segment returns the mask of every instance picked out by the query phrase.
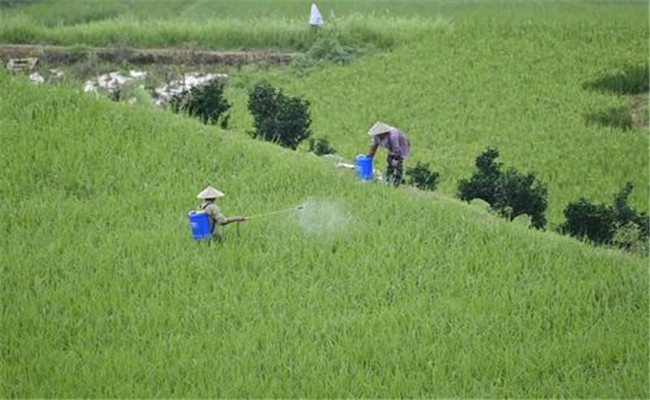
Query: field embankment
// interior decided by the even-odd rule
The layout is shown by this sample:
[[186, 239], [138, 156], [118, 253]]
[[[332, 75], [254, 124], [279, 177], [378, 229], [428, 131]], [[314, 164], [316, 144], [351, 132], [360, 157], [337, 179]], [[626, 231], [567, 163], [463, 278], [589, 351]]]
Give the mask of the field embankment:
[[268, 66], [277, 66], [289, 64], [296, 55], [295, 53], [281, 53], [269, 51], [212, 51], [200, 50], [189, 47], [173, 49], [157, 49], [101, 48], [55, 46], [49, 45], [17, 45], [0, 45], [0, 59], [23, 58], [31, 57], [38, 58], [39, 62], [51, 66], [74, 64], [87, 57], [96, 57], [98, 61], [106, 63], [133, 64], [182, 64], [187, 66], [196, 65], [213, 65], [229, 67], [233, 66], [238, 67], [251, 64], [262, 64]]
[[[648, 398], [648, 261], [617, 251], [595, 248], [566, 237], [524, 229], [449, 198], [363, 183], [313, 156], [280, 149], [161, 111], [138, 109], [83, 95], [67, 88], [38, 87], [0, 73], [1, 196], [0, 227], [2, 330], [2, 381], [0, 397], [391, 397]], [[227, 193], [221, 204], [227, 215], [261, 213], [307, 202], [310, 212], [248, 221], [237, 231], [230, 226], [224, 246], [203, 246], [191, 241], [186, 213], [195, 206], [194, 194], [210, 183]]]

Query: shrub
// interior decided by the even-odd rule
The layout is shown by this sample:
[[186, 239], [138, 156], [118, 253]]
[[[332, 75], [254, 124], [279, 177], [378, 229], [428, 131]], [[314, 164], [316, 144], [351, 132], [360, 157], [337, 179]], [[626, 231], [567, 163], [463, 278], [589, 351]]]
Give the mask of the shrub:
[[520, 215], [525, 214], [531, 216], [531, 224], [536, 228], [544, 228], [546, 224], [546, 220], [544, 213], [547, 207], [547, 190], [544, 184], [538, 181], [534, 174], [522, 174], [514, 169], [510, 169], [500, 176], [497, 183], [495, 203], [492, 205], [495, 209], [499, 210], [502, 215], [511, 220]]
[[297, 97], [290, 97], [283, 94], [281, 90], [277, 90], [267, 83], [263, 82], [256, 84], [249, 98], [248, 107], [254, 118], [254, 131], [250, 133], [254, 137], [260, 137], [264, 139], [295, 150], [299, 143], [311, 135], [310, 127], [311, 121], [309, 110], [309, 102]]
[[630, 222], [628, 223], [617, 227], [612, 238], [612, 244], [617, 247], [642, 255], [647, 255], [649, 252], [649, 244], [647, 234], [645, 238], [638, 224]]
[[584, 198], [580, 198], [577, 202], [568, 204], [564, 211], [563, 210], [566, 220], [559, 228], [562, 233], [581, 238], [587, 238], [597, 244], [603, 244], [611, 242], [614, 232], [614, 225], [615, 219], [610, 207], [604, 204], [593, 204], [589, 202]]
[[629, 196], [634, 191], [634, 186], [631, 182], [627, 182], [620, 192], [615, 195], [612, 206], [615, 220], [618, 225], [624, 226], [630, 223], [634, 224], [638, 226], [642, 235], [646, 237], [650, 236], [650, 221], [645, 213], [638, 213], [629, 206], [628, 201]]
[[218, 80], [213, 80], [204, 85], [194, 87], [179, 94], [173, 96], [170, 102], [170, 106], [174, 112], [187, 112], [188, 115], [197, 117], [205, 124], [216, 124], [222, 115], [225, 117], [221, 120], [221, 127], [227, 128], [228, 115], [223, 115], [231, 106], [223, 96], [225, 84]]
[[546, 221], [544, 214], [547, 207], [547, 190], [544, 184], [532, 174], [523, 174], [512, 168], [504, 172], [501, 171], [501, 164], [496, 162], [499, 152], [495, 149], [488, 149], [476, 158], [475, 164], [478, 170], [469, 180], [464, 179], [459, 182], [458, 197], [465, 201], [479, 198], [489, 203], [494, 210], [507, 219], [511, 220], [522, 214], [530, 215], [532, 226], [539, 229], [544, 228]]
[[436, 189], [438, 182], [439, 174], [430, 170], [428, 163], [422, 163], [418, 162], [415, 167], [407, 168], [406, 173], [408, 177], [408, 184], [416, 187], [419, 189], [432, 191]]
[[628, 182], [619, 193], [615, 195], [612, 205], [602, 204], [594, 204], [581, 197], [577, 202], [568, 204], [564, 211], [566, 220], [559, 228], [561, 233], [589, 240], [593, 243], [607, 245], [612, 244], [622, 248], [631, 249], [638, 249], [640, 242], [644, 247], [643, 242], [647, 240], [650, 234], [650, 221], [646, 214], [637, 212], [629, 206], [628, 199], [633, 189], [632, 183]]
[[310, 47], [306, 51], [295, 58], [292, 63], [293, 67], [302, 72], [307, 72], [328, 65], [346, 65], [365, 55], [372, 53], [375, 47], [372, 40], [363, 40], [362, 38], [344, 37], [344, 33], [335, 24], [327, 28], [315, 30]]
[[309, 139], [309, 151], [314, 153], [317, 155], [333, 154], [337, 151], [333, 148], [332, 148], [329, 142], [326, 138], [319, 138], [315, 139], [311, 138], [313, 139]]
[[495, 190], [498, 179], [501, 173], [500, 169], [501, 164], [494, 161], [500, 153], [495, 149], [488, 149], [477, 157], [475, 162], [478, 172], [473, 175], [470, 180], [461, 180], [459, 184], [459, 190], [458, 197], [465, 201], [478, 198], [483, 200], [494, 206], [495, 201]]

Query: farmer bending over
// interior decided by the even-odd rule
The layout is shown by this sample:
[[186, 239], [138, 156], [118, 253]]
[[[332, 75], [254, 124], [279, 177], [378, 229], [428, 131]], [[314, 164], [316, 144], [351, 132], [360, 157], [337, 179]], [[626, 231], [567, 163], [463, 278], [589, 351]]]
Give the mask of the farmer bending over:
[[367, 132], [372, 138], [372, 140], [368, 155], [373, 158], [379, 146], [385, 147], [388, 151], [386, 173], [386, 178], [389, 183], [392, 179], [395, 186], [399, 186], [402, 182], [403, 163], [410, 155], [410, 142], [403, 132], [382, 122], [376, 122], [374, 126]]
[[225, 196], [225, 194], [210, 186], [209, 186], [197, 195], [196, 197], [205, 201], [198, 207], [207, 213], [209, 217], [210, 231], [214, 238], [220, 242], [223, 242], [223, 231], [217, 227], [227, 225], [233, 222], [242, 222], [247, 220], [247, 217], [238, 216], [226, 217], [215, 203], [215, 199]]

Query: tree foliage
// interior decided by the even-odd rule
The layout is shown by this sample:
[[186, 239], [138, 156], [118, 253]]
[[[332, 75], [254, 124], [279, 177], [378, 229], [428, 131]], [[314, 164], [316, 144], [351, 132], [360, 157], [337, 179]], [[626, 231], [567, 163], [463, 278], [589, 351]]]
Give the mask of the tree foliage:
[[568, 204], [564, 211], [566, 221], [559, 227], [562, 233], [581, 238], [585, 238], [597, 244], [612, 244], [627, 248], [637, 244], [629, 239], [636, 236], [636, 241], [646, 242], [650, 234], [650, 220], [647, 214], [635, 211], [628, 205], [628, 199], [634, 188], [632, 182], [627, 182], [625, 186], [614, 196], [612, 204], [594, 204], [583, 198]]
[[422, 163], [418, 162], [415, 167], [407, 168], [406, 173], [408, 177], [408, 184], [416, 187], [419, 189], [432, 191], [436, 189], [438, 183], [439, 173], [431, 171], [428, 163]]
[[300, 142], [308, 138], [311, 134], [310, 128], [311, 120], [309, 109], [309, 102], [298, 97], [287, 96], [280, 90], [274, 88], [266, 82], [256, 84], [249, 98], [248, 107], [254, 118], [254, 130], [251, 135], [295, 150]]
[[174, 112], [185, 112], [189, 115], [199, 118], [205, 124], [217, 124], [220, 120], [222, 128], [227, 128], [229, 116], [225, 114], [231, 106], [223, 95], [225, 84], [218, 80], [213, 80], [204, 85], [194, 87], [179, 94], [173, 96], [170, 102], [170, 106]]
[[523, 174], [512, 168], [503, 172], [501, 168], [502, 164], [495, 161], [499, 154], [498, 150], [489, 148], [477, 157], [475, 163], [477, 170], [469, 180], [464, 179], [459, 182], [458, 197], [466, 201], [479, 198], [489, 203], [494, 210], [504, 217], [511, 220], [522, 214], [530, 215], [532, 227], [545, 228], [546, 220], [544, 213], [547, 207], [547, 190], [545, 185], [532, 174]]

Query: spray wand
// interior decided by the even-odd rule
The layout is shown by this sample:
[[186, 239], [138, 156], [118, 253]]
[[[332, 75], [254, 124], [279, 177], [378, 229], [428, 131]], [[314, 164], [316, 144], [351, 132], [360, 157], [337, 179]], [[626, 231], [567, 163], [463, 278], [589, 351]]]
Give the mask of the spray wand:
[[289, 208], [281, 210], [259, 214], [254, 215], [252, 216], [248, 216], [247, 219], [259, 218], [273, 215], [277, 214], [290, 212], [295, 211], [301, 211], [305, 209], [305, 205], [299, 205], [301, 206]]

